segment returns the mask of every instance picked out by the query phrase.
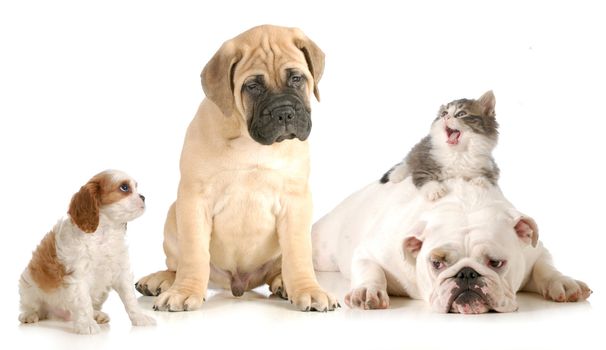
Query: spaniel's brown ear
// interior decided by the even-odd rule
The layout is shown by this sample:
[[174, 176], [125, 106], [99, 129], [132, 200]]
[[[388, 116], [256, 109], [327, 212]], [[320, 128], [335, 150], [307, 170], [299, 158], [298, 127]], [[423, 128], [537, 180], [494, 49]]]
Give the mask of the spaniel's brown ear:
[[95, 232], [99, 224], [99, 184], [94, 182], [90, 182], [81, 187], [79, 191], [72, 197], [69, 208], [68, 213], [71, 217], [74, 223], [85, 233], [91, 233]]
[[323, 52], [313, 41], [306, 37], [298, 40], [294, 43], [303, 53], [305, 57], [308, 68], [313, 77], [314, 81], [314, 86], [313, 88], [314, 94], [317, 100], [320, 101], [320, 95], [318, 87], [318, 84], [323, 74], [325, 62], [325, 55]]

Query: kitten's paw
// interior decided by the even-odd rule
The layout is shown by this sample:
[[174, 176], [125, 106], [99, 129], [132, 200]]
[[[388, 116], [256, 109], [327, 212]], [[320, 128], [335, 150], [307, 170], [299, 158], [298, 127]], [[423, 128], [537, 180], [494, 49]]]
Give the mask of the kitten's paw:
[[447, 194], [447, 189], [442, 183], [435, 181], [430, 181], [421, 187], [420, 189], [423, 195], [430, 201], [436, 201], [443, 197]]
[[34, 312], [24, 312], [19, 315], [19, 320], [20, 322], [25, 324], [34, 323], [38, 322], [40, 318], [37, 312], [33, 311]]
[[592, 293], [591, 289], [582, 281], [578, 281], [566, 276], [562, 276], [555, 278], [548, 282], [546, 288], [543, 292], [543, 295], [546, 299], [558, 302], [572, 302], [581, 301], [587, 299]]
[[351, 308], [358, 308], [367, 310], [374, 309], [387, 309], [389, 306], [389, 297], [386, 290], [380, 288], [375, 286], [360, 286], [349, 292], [345, 297], [345, 303]]
[[82, 335], [92, 334], [96, 334], [100, 332], [100, 328], [96, 321], [95, 320], [91, 318], [91, 319], [74, 323], [74, 332], [78, 334], [84, 334]]
[[94, 316], [93, 317], [98, 324], [104, 324], [109, 322], [110, 320], [109, 315], [101, 311], [96, 311], [95, 309], [94, 314]]
[[491, 182], [487, 179], [484, 177], [479, 176], [481, 177], [476, 177], [471, 179], [470, 182], [471, 183], [474, 185], [484, 188], [488, 188], [491, 184]]

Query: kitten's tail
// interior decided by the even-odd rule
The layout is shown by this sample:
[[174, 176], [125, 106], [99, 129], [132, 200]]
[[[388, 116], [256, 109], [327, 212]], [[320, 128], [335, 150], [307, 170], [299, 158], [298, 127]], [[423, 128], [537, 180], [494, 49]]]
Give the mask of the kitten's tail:
[[402, 162], [393, 167], [389, 172], [384, 175], [384, 177], [387, 177], [388, 181], [384, 181], [387, 182], [398, 183], [402, 181], [410, 175], [409, 166], [405, 163], [407, 162]]

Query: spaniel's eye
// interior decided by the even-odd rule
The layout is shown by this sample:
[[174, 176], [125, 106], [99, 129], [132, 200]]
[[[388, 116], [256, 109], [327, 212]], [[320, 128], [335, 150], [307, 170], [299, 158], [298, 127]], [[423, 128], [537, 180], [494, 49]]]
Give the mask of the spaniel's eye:
[[443, 117], [447, 115], [449, 113], [445, 110], [441, 112], [441, 117]]
[[123, 184], [121, 185], [120, 185], [119, 189], [123, 192], [129, 192], [130, 188], [128, 184]]
[[465, 116], [467, 113], [464, 111], [458, 111], [460, 112], [456, 113], [455, 118], [457, 118]]

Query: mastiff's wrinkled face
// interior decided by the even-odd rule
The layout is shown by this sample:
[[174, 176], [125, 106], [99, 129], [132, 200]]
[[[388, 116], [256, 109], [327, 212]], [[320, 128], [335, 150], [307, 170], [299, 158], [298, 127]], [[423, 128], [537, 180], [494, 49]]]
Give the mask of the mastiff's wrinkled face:
[[298, 138], [305, 141], [311, 132], [311, 112], [308, 99], [308, 81], [304, 73], [295, 68], [287, 68], [282, 73], [277, 87], [267, 83], [268, 79], [265, 75], [254, 75], [247, 77], [241, 89], [244, 108], [246, 115], [248, 131], [251, 137], [256, 141], [264, 145], [268, 145], [288, 139]]
[[405, 241], [404, 246], [419, 251], [416, 259], [419, 288], [435, 311], [445, 313], [450, 312], [468, 314], [484, 313], [489, 311], [510, 312], [517, 310], [516, 292], [523, 282], [526, 267], [523, 256], [523, 249], [532, 249], [537, 244], [538, 230], [533, 220], [516, 212], [496, 207], [491, 207], [471, 213], [453, 205], [440, 215], [440, 219], [423, 225], [417, 234]]
[[255, 141], [263, 145], [269, 145], [291, 139], [306, 140], [310, 133], [312, 124], [309, 96], [313, 92], [319, 101], [319, 94], [317, 86], [324, 68], [324, 53], [298, 29], [269, 26], [261, 26], [252, 29], [225, 43], [202, 71], [202, 81], [205, 93], [221, 110], [226, 117], [239, 117], [249, 136]]

